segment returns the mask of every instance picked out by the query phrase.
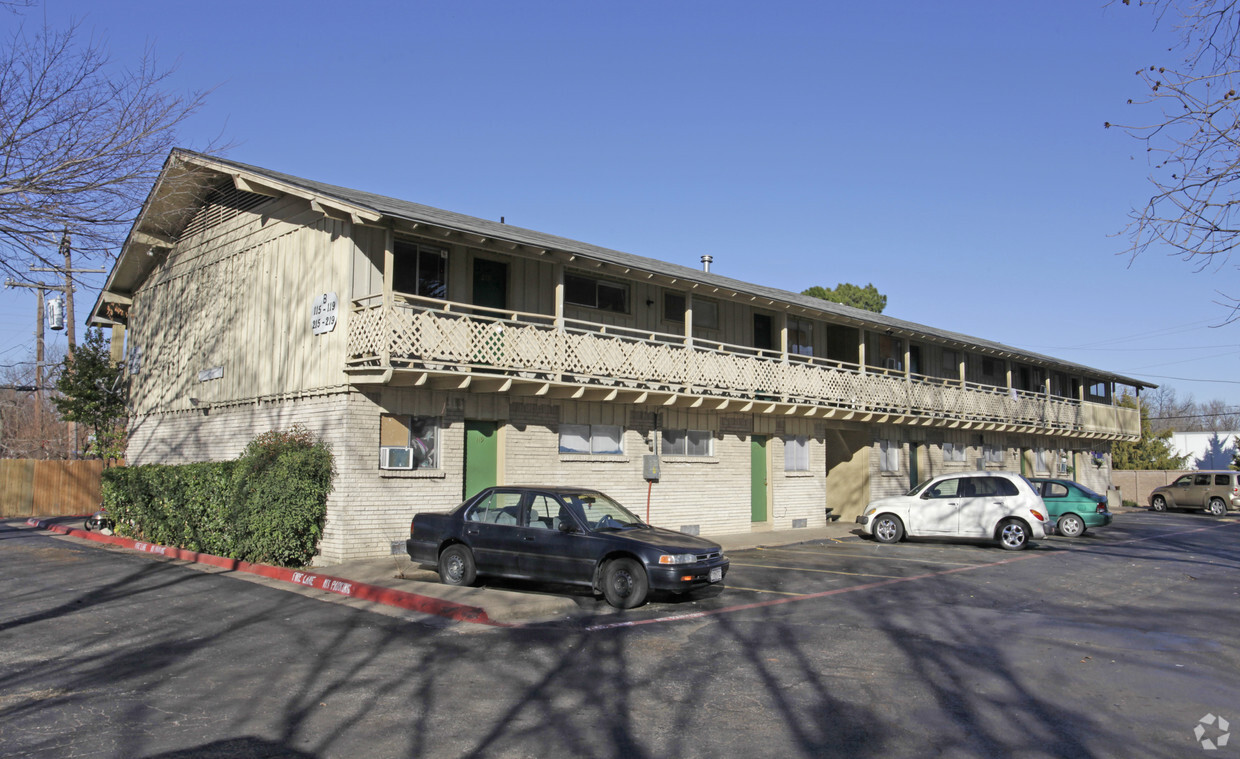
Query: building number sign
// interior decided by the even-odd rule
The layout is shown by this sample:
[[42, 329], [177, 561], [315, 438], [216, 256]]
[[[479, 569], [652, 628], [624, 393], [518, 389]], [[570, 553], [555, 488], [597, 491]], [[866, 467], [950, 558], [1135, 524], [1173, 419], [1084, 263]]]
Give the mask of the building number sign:
[[312, 303], [311, 322], [312, 331], [315, 336], [333, 331], [336, 325], [338, 308], [338, 301], [337, 294], [333, 292], [317, 296]]

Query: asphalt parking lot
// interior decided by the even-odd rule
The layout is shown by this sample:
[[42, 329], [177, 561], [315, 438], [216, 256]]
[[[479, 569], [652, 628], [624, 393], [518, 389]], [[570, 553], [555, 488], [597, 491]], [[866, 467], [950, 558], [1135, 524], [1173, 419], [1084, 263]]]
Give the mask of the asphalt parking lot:
[[[1048, 574], [1073, 572], [1074, 555], [1102, 558], [1112, 553], [1123, 556], [1140, 544], [1176, 539], [1220, 528], [1240, 527], [1240, 516], [1233, 514], [1220, 519], [1201, 513], [1176, 515], [1171, 518], [1141, 509], [1129, 509], [1106, 528], [1092, 529], [1078, 538], [1051, 536], [1034, 542], [1024, 551], [1006, 551], [994, 543], [946, 539], [914, 539], [891, 545], [880, 544], [851, 530], [828, 539], [783, 546], [766, 546], [727, 552], [732, 561], [725, 588], [709, 589], [684, 598], [656, 597], [643, 607], [622, 613], [584, 592], [568, 590], [576, 602], [578, 613], [557, 622], [596, 629], [672, 622], [692, 617], [724, 615], [745, 610], [805, 602], [839, 595], [877, 593], [890, 585], [927, 586], [951, 576], [984, 573], [1024, 561]], [[549, 589], [519, 588], [524, 592], [545, 592]]]
[[[315, 589], [213, 568], [9, 524], [0, 524], [0, 625], [9, 642], [0, 658], [0, 756], [361, 756], [639, 756], [742, 754], [761, 756], [1201, 756], [1240, 715], [1240, 653], [1233, 636], [1240, 619], [1240, 518], [1132, 511], [1080, 539], [1049, 537], [1018, 553], [989, 544], [923, 540], [883, 546], [842, 529], [831, 538], [732, 549], [728, 587], [681, 600], [661, 598], [623, 613], [586, 594], [494, 583], [468, 592], [555, 601], [569, 612], [494, 626], [406, 611], [402, 617]], [[441, 588], [429, 573], [388, 579], [409, 592]]]
[[[586, 589], [483, 578], [479, 588], [464, 590], [466, 594], [498, 593], [513, 597], [544, 598], [552, 608], [534, 606], [528, 616], [518, 612], [505, 621], [519, 626], [564, 626], [600, 629], [645, 625], [797, 603], [842, 594], [874, 592], [894, 584], [927, 584], [948, 576], [979, 572], [1027, 561], [1046, 563], [1048, 572], [1061, 570], [1074, 552], [1097, 554], [1133, 543], [1151, 540], [1149, 530], [1165, 528], [1168, 534], [1197, 531], [1240, 523], [1240, 516], [1217, 519], [1201, 514], [1173, 520], [1138, 508], [1122, 513], [1111, 526], [1091, 530], [1079, 538], [1052, 536], [1033, 542], [1025, 551], [1006, 551], [994, 543], [946, 539], [911, 539], [891, 546], [860, 535], [853, 525], [838, 524], [829, 537], [798, 543], [795, 535], [783, 536], [787, 543], [726, 550], [732, 562], [724, 586], [702, 590], [683, 597], [655, 594], [645, 606], [625, 611], [615, 609]], [[400, 586], [416, 593], [439, 593], [445, 590], [432, 570], [410, 567], [398, 571]]]
[[[1148, 530], [1162, 525], [1175, 534], [1240, 523], [1235, 514], [1218, 520], [1203, 513], [1184, 521], [1141, 509], [1126, 509], [1108, 527], [1092, 529], [1077, 539], [1053, 535], [1034, 542], [1025, 551], [1004, 551], [997, 543], [947, 539], [912, 539], [888, 546], [861, 535], [852, 523], [836, 523], [823, 530], [757, 534], [744, 548], [725, 548], [732, 562], [724, 585], [681, 596], [653, 593], [649, 602], [637, 609], [620, 610], [583, 588], [482, 577], [475, 588], [444, 587], [433, 570], [412, 565], [406, 557], [392, 557], [305, 571], [308, 577], [321, 576], [320, 586], [336, 585], [338, 578], [480, 610], [483, 621], [505, 627], [564, 627], [594, 630], [655, 624], [802, 602], [845, 594], [874, 592], [896, 584], [928, 584], [948, 576], [978, 572], [1026, 561], [1053, 562], [1081, 551], [1095, 553], [1132, 542], [1149, 540]], [[294, 583], [262, 578], [248, 578], [330, 601], [346, 602], [390, 614], [382, 601], [369, 604], [309, 586], [300, 573]], [[441, 615], [466, 624], [476, 620], [433, 609], [404, 607], [396, 616]], [[62, 519], [59, 524], [77, 526], [77, 520]]]

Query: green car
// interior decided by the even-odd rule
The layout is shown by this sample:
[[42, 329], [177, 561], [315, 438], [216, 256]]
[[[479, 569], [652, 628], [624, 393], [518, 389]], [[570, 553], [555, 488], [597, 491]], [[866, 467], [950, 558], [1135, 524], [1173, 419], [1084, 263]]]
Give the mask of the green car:
[[1107, 509], [1107, 498], [1084, 486], [1071, 480], [1051, 478], [1035, 478], [1029, 478], [1043, 500], [1051, 518], [1055, 520], [1056, 530], [1059, 534], [1069, 537], [1077, 537], [1083, 535], [1088, 528], [1109, 525], [1113, 519], [1112, 515]]

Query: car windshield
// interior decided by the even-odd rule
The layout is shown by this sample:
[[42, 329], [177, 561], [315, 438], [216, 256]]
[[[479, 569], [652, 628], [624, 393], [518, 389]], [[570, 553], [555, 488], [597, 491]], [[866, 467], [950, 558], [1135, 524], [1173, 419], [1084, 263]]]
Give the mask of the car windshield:
[[904, 495], [908, 496], [917, 496], [934, 480], [933, 479], [928, 479], [922, 482], [910, 490]]
[[601, 493], [594, 492], [564, 493], [562, 499], [577, 511], [578, 515], [583, 515], [587, 526], [595, 531], [638, 528], [645, 526], [641, 519], [616, 502]]

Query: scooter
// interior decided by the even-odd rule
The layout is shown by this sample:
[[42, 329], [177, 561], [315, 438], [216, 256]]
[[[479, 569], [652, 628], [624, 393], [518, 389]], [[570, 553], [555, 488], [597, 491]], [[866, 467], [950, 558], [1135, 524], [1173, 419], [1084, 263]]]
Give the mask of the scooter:
[[84, 526], [87, 531], [99, 530], [102, 534], [111, 535], [115, 525], [114, 520], [108, 517], [105, 509], [102, 508], [85, 519]]

